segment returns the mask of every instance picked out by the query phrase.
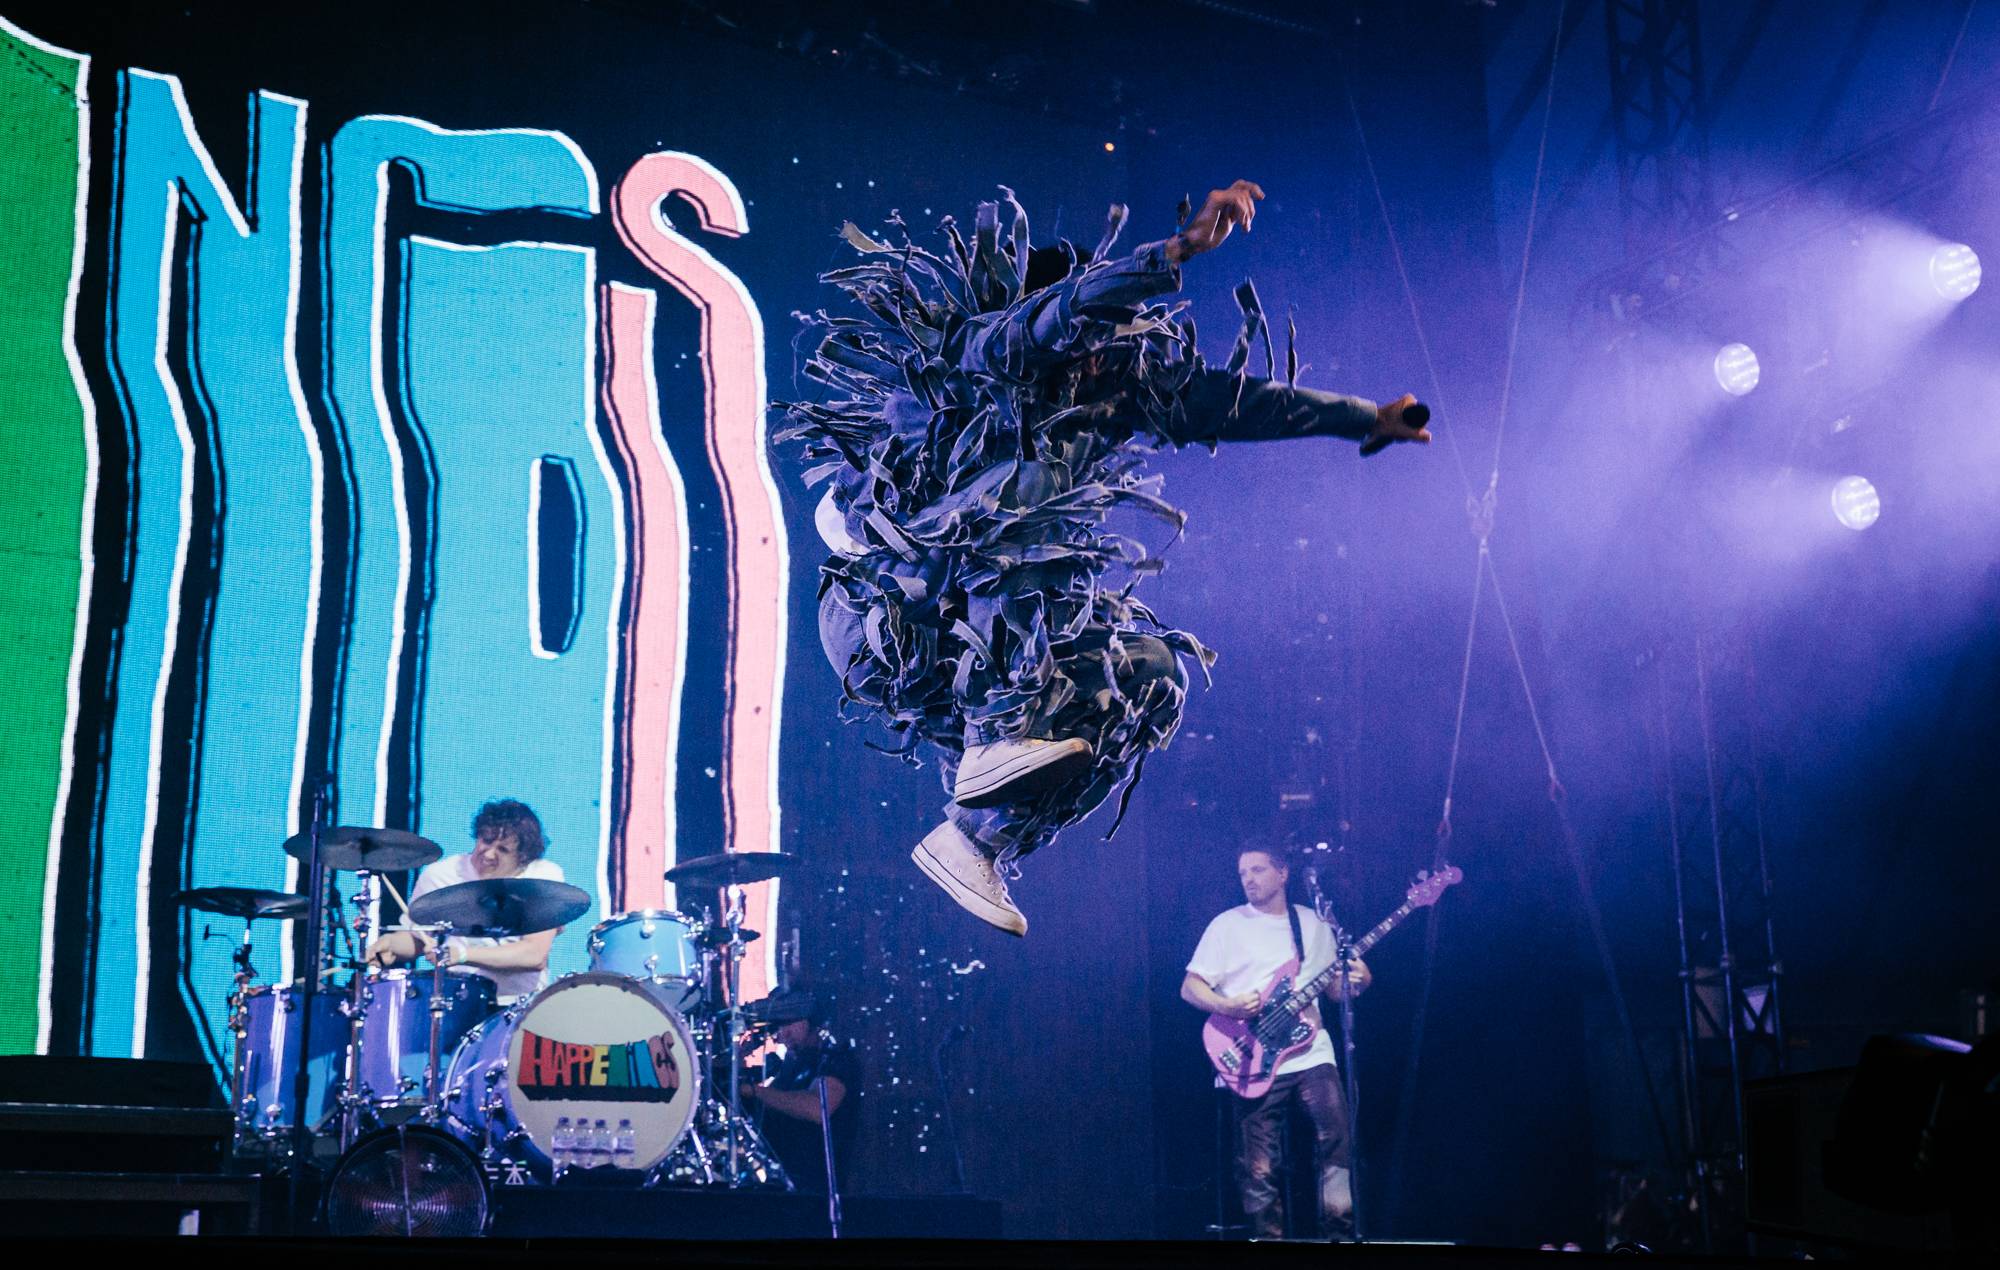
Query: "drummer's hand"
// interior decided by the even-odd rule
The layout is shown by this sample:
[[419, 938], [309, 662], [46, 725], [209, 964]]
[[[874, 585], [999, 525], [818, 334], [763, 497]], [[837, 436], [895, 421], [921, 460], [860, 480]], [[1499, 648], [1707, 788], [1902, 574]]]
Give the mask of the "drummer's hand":
[[385, 968], [392, 966], [402, 959], [402, 937], [400, 933], [382, 936], [371, 942], [364, 951], [364, 959], [369, 965]]

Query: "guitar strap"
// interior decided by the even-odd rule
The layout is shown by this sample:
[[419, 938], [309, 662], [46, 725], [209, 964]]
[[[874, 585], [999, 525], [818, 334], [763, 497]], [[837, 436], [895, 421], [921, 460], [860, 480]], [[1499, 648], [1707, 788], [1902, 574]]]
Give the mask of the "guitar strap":
[[1306, 958], [1303, 948], [1302, 931], [1297, 909], [1295, 905], [1287, 903], [1286, 907], [1299, 964], [1299, 972], [1302, 977], [1306, 964]]

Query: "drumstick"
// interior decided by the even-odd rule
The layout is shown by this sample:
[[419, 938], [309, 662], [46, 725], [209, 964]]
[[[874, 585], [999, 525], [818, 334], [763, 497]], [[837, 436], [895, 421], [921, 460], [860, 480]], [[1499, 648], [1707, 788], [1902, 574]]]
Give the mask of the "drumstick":
[[385, 874], [376, 874], [375, 876], [383, 885], [402, 910], [403, 914], [403, 925], [411, 924], [408, 905], [389, 877]]

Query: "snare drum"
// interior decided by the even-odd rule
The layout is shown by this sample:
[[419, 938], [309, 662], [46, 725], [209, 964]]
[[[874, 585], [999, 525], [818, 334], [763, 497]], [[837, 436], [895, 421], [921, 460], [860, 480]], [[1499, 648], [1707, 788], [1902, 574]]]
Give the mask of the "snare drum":
[[[356, 987], [356, 1019], [353, 1083], [358, 1100], [377, 1109], [421, 1105], [425, 1095], [424, 1081], [429, 1055], [431, 1017], [436, 975], [429, 969], [402, 967], [368, 974]], [[443, 1006], [440, 1018], [439, 1057], [440, 1073], [465, 1034], [495, 1011], [495, 984], [481, 975], [443, 974]]]
[[[278, 1140], [287, 1136], [295, 1125], [294, 1106], [303, 984], [261, 985], [245, 989], [235, 1018], [234, 1107], [239, 1140]], [[314, 998], [308, 1067], [308, 1122], [316, 1129], [334, 1112], [336, 1087], [348, 1038], [348, 1023], [341, 1015], [343, 991], [323, 988]]]
[[702, 966], [700, 951], [694, 939], [695, 922], [680, 913], [667, 910], [641, 910], [619, 915], [600, 923], [591, 929], [588, 943], [592, 970], [655, 981], [676, 1011], [691, 1011], [701, 998]]
[[492, 1160], [501, 1159], [529, 1167], [542, 1181], [551, 1179], [558, 1129], [601, 1122], [623, 1134], [629, 1123], [630, 1149], [620, 1151], [622, 1167], [650, 1170], [677, 1145], [692, 1121], [702, 1082], [687, 1029], [659, 984], [611, 973], [592, 972], [567, 976], [483, 1023], [465, 1038], [451, 1060], [445, 1095], [446, 1125]]

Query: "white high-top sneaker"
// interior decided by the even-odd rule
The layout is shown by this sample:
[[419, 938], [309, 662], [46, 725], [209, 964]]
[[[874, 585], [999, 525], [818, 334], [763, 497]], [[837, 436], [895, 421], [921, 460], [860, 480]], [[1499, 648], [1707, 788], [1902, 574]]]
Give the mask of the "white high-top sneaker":
[[1025, 935], [1028, 921], [1011, 899], [1007, 888], [991, 860], [949, 819], [930, 832], [916, 847], [911, 856], [920, 869], [965, 910], [1003, 931], [1019, 936]]
[[953, 800], [963, 807], [977, 809], [1023, 801], [1087, 771], [1093, 759], [1091, 744], [1077, 737], [1057, 740], [1022, 738], [966, 747], [955, 777]]

